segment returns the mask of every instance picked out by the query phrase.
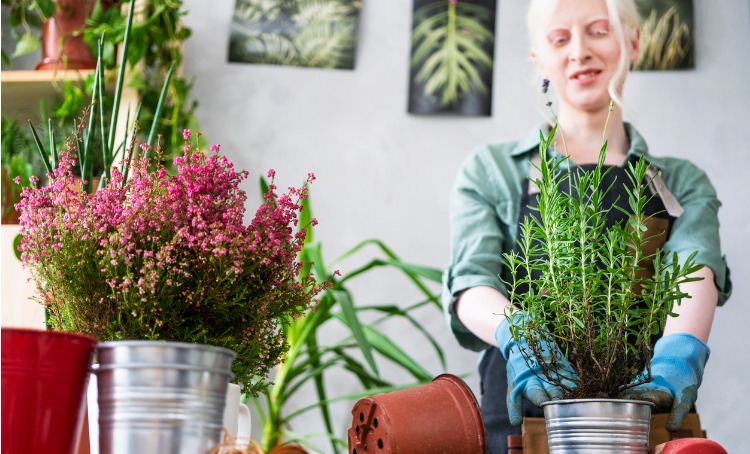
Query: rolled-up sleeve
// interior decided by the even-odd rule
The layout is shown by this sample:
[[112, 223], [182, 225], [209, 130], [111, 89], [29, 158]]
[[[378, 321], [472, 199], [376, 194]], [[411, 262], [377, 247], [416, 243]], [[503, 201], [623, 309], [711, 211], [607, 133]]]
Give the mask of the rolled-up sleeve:
[[503, 252], [507, 251], [515, 230], [509, 221], [517, 217], [518, 191], [517, 170], [509, 158], [504, 166], [497, 153], [502, 151], [485, 147], [474, 152], [464, 163], [455, 181], [450, 201], [451, 247], [451, 261], [444, 275], [442, 302], [449, 325], [460, 344], [465, 347], [477, 351], [486, 348], [487, 344], [470, 332], [456, 316], [454, 308], [457, 295], [464, 290], [479, 286], [488, 286], [496, 289], [507, 296], [507, 290], [500, 277], [503, 269]]
[[719, 305], [723, 305], [731, 294], [732, 286], [728, 267], [722, 251], [720, 241], [718, 211], [721, 205], [714, 187], [705, 173], [690, 162], [682, 160], [668, 160], [670, 165], [663, 166], [664, 180], [684, 209], [684, 213], [675, 220], [668, 240], [664, 247], [669, 254], [676, 253], [680, 263], [684, 263], [692, 253], [696, 253], [694, 262], [708, 267], [713, 271], [716, 288], [719, 294]]

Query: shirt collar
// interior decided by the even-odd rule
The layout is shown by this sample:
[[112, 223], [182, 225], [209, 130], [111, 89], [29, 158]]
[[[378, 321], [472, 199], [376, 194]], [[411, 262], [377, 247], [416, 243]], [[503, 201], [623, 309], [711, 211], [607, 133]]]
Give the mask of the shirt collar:
[[[512, 156], [519, 156], [530, 153], [538, 149], [540, 142], [540, 131], [544, 131], [546, 135], [551, 128], [549, 124], [545, 123], [541, 123], [537, 128], [531, 130], [523, 139], [519, 141], [511, 152]], [[624, 123], [626, 133], [630, 140], [630, 148], [626, 157], [626, 162], [631, 162], [636, 160], [641, 156], [649, 157], [647, 144], [642, 136], [638, 132], [634, 126], [627, 122]]]

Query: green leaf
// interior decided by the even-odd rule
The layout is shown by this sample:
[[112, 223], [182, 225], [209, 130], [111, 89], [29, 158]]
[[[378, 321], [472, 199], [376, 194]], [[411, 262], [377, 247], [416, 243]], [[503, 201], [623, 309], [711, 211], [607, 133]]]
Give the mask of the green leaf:
[[51, 165], [42, 143], [30, 120], [29, 119], [28, 123], [32, 132], [33, 137], [37, 148], [36, 148], [48, 172], [50, 173], [54, 170]]
[[56, 10], [56, 5], [54, 0], [35, 0], [40, 12], [44, 18], [50, 18], [55, 14]]
[[36, 36], [30, 33], [24, 33], [18, 41], [15, 49], [13, 53], [9, 58], [15, 58], [24, 55], [32, 53], [39, 49], [41, 47], [41, 43], [40, 39]]
[[424, 382], [432, 380], [432, 375], [409, 356], [387, 337], [378, 331], [366, 325], [363, 325], [367, 340], [377, 351], [390, 360], [407, 370], [419, 381]]
[[368, 364], [378, 378], [380, 374], [374, 359], [368, 339], [365, 335], [366, 326], [361, 324], [356, 313], [353, 302], [348, 292], [341, 290], [332, 290], [330, 291], [334, 298], [339, 304], [343, 317], [339, 317], [350, 330]]
[[19, 232], [14, 238], [13, 243], [13, 250], [16, 258], [20, 261], [21, 261], [21, 254], [20, 245], [22, 240], [22, 236]]

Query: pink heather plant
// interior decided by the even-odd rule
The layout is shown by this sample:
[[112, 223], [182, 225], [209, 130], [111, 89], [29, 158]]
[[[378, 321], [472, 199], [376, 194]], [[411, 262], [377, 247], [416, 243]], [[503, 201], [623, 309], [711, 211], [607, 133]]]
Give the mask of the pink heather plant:
[[[301, 203], [308, 195], [307, 184], [315, 178], [311, 173], [302, 188], [289, 188], [286, 194], [277, 195], [273, 171], [269, 171], [270, 186], [250, 225], [243, 225], [246, 196], [239, 186], [249, 173], [237, 171], [215, 144], [208, 155], [192, 149], [189, 130], [184, 130], [185, 146], [183, 155], [174, 159], [176, 174], [170, 174], [159, 164], [160, 150], [152, 160], [144, 157], [133, 159], [128, 180], [114, 168], [107, 186], [89, 195], [73, 177], [75, 143], [68, 142], [67, 151], [61, 152], [59, 166], [49, 176], [49, 186], [24, 188], [17, 208], [20, 212], [22, 260], [36, 281], [40, 301], [47, 306], [52, 328], [80, 332], [105, 340], [152, 339], [201, 343], [229, 348], [239, 353], [233, 367], [235, 380], [245, 385], [245, 392], [256, 393], [267, 386], [263, 379], [288, 348], [282, 327], [312, 307], [314, 297], [328, 284], [317, 285], [312, 275], [301, 273], [302, 263], [297, 260], [308, 226], [298, 226]], [[147, 156], [150, 147], [140, 146]]]

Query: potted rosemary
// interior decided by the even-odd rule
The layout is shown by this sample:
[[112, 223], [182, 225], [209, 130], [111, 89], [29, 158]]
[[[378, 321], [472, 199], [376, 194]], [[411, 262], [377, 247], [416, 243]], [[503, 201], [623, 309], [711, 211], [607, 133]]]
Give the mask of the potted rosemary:
[[[688, 276], [701, 268], [693, 262], [694, 255], [682, 262], [660, 250], [659, 238], [667, 235], [660, 214], [651, 208], [656, 197], [648, 188], [656, 175], [643, 157], [623, 168], [604, 165], [607, 143], [603, 142], [597, 164], [574, 166], [566, 157], [547, 154], [557, 131], [556, 125], [545, 139], [542, 133], [539, 149], [539, 159], [529, 183], [539, 189], [536, 205], [522, 223], [517, 249], [504, 255], [511, 277], [508, 287], [513, 305], [507, 313], [511, 335], [526, 362], [541, 372], [540, 379], [563, 390], [565, 399], [544, 404], [550, 452], [567, 437], [562, 431], [576, 428], [590, 431], [595, 427], [574, 423], [576, 417], [585, 416], [603, 435], [593, 442], [621, 439], [647, 450], [651, 402], [621, 399], [630, 389], [651, 381], [650, 363], [656, 336], [663, 331], [668, 316], [673, 315], [673, 305], [690, 296], [680, 290], [680, 285], [698, 279]], [[626, 198], [609, 197], [615, 183], [626, 186]], [[633, 433], [634, 426], [641, 426], [641, 434]], [[605, 411], [597, 416], [590, 411]], [[613, 417], [622, 422], [613, 425]]]

